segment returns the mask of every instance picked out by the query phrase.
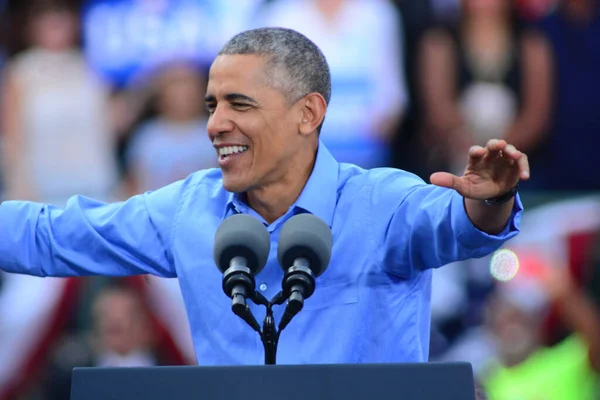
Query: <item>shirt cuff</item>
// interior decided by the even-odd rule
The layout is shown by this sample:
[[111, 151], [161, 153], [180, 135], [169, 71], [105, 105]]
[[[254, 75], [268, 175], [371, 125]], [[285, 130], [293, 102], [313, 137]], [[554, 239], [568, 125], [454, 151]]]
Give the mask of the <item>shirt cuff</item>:
[[464, 203], [464, 198], [458, 192], [454, 192], [451, 205], [452, 221], [453, 229], [456, 233], [457, 239], [462, 246], [473, 251], [488, 253], [502, 246], [505, 242], [514, 237], [519, 233], [521, 220], [523, 211], [523, 206], [519, 194], [515, 194], [515, 199], [512, 211], [505, 229], [500, 233], [496, 235], [491, 235], [480, 230], [472, 223], [466, 211]]
[[43, 276], [43, 272], [40, 264], [39, 250], [34, 247], [37, 243], [35, 237], [35, 230], [39, 215], [43, 208], [42, 204], [26, 201], [5, 201], [0, 204], [0, 242], [0, 269], [6, 272], [38, 276]]

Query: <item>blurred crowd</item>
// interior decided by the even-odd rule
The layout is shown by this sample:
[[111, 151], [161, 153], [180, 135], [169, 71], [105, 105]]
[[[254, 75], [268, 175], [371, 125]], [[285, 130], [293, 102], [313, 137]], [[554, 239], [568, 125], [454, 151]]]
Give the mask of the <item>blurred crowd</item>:
[[[492, 399], [600, 399], [600, 177], [595, 160], [600, 141], [600, 0], [88, 0], [0, 0], [0, 198], [40, 201], [61, 206], [75, 193], [103, 201], [116, 201], [169, 184], [200, 169], [216, 167], [216, 155], [206, 134], [206, 115], [203, 98], [210, 64], [223, 44], [238, 31], [264, 26], [285, 26], [305, 34], [322, 49], [331, 67], [333, 91], [321, 139], [338, 160], [369, 168], [389, 166], [409, 170], [426, 180], [436, 171], [462, 172], [469, 147], [501, 137], [528, 154], [533, 177], [520, 185], [527, 210], [521, 236], [495, 256], [446, 266], [435, 272], [433, 286], [431, 361], [467, 360], [473, 364], [476, 376]], [[177, 281], [150, 277], [115, 280], [107, 278], [50, 279], [10, 276], [0, 272], [0, 400], [68, 399], [71, 369], [75, 366], [128, 366], [189, 364], [195, 362]]]

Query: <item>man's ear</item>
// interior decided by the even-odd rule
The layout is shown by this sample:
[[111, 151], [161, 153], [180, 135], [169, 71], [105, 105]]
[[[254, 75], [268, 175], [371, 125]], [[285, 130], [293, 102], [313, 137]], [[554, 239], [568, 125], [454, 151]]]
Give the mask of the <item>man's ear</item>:
[[302, 106], [301, 113], [301, 120], [299, 126], [300, 134], [308, 135], [316, 131], [322, 123], [324, 119], [327, 107], [326, 101], [320, 93], [312, 93], [307, 95], [300, 101]]

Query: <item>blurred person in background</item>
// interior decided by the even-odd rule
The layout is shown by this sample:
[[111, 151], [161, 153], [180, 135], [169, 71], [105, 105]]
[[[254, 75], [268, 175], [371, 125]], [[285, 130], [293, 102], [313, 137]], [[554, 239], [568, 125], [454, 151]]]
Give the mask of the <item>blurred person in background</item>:
[[491, 138], [501, 138], [527, 153], [534, 151], [547, 132], [551, 108], [552, 88], [551, 53], [545, 39], [533, 30], [520, 28], [514, 16], [512, 2], [504, 0], [462, 0], [462, 16], [456, 27], [434, 27], [423, 39], [419, 62], [420, 79], [419, 88], [423, 110], [423, 140], [430, 159], [426, 161], [430, 170], [449, 169], [456, 172], [473, 143], [484, 144]]
[[[18, 199], [43, 201], [62, 206], [68, 197], [78, 193], [110, 200], [110, 193], [117, 179], [114, 167], [113, 142], [108, 115], [108, 89], [88, 68], [78, 49], [78, 18], [74, 11], [62, 2], [36, 1], [21, 5], [21, 10], [26, 14], [23, 29], [27, 48], [8, 60], [2, 75], [0, 86], [0, 132], [2, 140], [1, 169], [5, 183], [2, 199]], [[55, 331], [63, 326], [64, 307], [71, 298], [76, 283], [72, 280], [47, 279], [4, 276], [4, 288], [0, 294], [0, 307], [2, 318], [0, 333], [0, 397], [11, 396], [22, 388], [32, 376]], [[11, 15], [10, 33], [14, 42], [19, 36], [19, 20], [16, 13]]]
[[[552, 263], [536, 254], [520, 254], [521, 272], [509, 283], [500, 283], [488, 304], [485, 329], [489, 339], [488, 347], [493, 353], [479, 372], [482, 380], [491, 398], [495, 400], [511, 400], [515, 399], [534, 400], [542, 399], [551, 400], [595, 400], [600, 390], [600, 311], [594, 301], [577, 286], [567, 269]], [[570, 329], [571, 334], [558, 343], [547, 346], [542, 333], [545, 318], [552, 304], [556, 304], [564, 322]]]
[[391, 140], [403, 118], [408, 102], [408, 96], [403, 68], [404, 44], [402, 22], [398, 11], [389, 0], [280, 0], [264, 7], [262, 17], [258, 18], [260, 26], [278, 26], [293, 29], [304, 34], [321, 48], [330, 66], [332, 79], [332, 97], [327, 109], [327, 117], [322, 128], [321, 139], [338, 161], [353, 163], [365, 168], [391, 165]]
[[394, 4], [400, 11], [399, 15], [402, 19], [402, 31], [399, 32], [404, 43], [404, 63], [401, 67], [405, 71], [407, 95], [409, 99], [406, 110], [401, 122], [396, 128], [396, 133], [392, 135], [392, 167], [414, 172], [426, 182], [429, 176], [423, 166], [422, 160], [426, 158], [427, 150], [422, 148], [419, 138], [419, 126], [421, 110], [421, 105], [419, 101], [415, 101], [417, 97], [419, 71], [417, 61], [421, 41], [424, 35], [436, 19], [441, 17], [435, 13], [433, 0], [394, 0]]
[[45, 378], [43, 384], [43, 389], [45, 400], [61, 400], [68, 399], [70, 395], [71, 375], [73, 367], [146, 367], [160, 365], [160, 361], [154, 349], [156, 338], [150, 322], [148, 311], [140, 295], [132, 289], [114, 285], [103, 289], [94, 300], [91, 310], [92, 320], [92, 329], [90, 333], [81, 337], [68, 337], [58, 345], [45, 372]]
[[207, 118], [203, 105], [206, 86], [206, 80], [202, 72], [193, 65], [182, 62], [174, 62], [160, 68], [151, 84], [153, 101], [156, 114], [135, 130], [126, 150], [127, 177], [129, 184], [129, 194], [133, 195], [162, 187], [186, 177], [196, 171], [217, 166], [212, 144], [206, 132]]
[[[7, 12], [7, 0], [0, 0], [0, 77], [2, 76], [6, 61], [7, 57], [7, 53], [8, 47], [7, 38], [9, 37], [8, 30], [9, 22]], [[0, 198], [2, 197], [3, 187], [2, 160], [2, 151], [0, 150]], [[0, 78], [0, 95], [3, 91], [3, 83]], [[2, 145], [2, 140], [1, 129], [0, 132], [0, 149]], [[0, 113], [0, 128], [2, 125], [1, 120], [2, 116]], [[0, 101], [0, 107], [1, 105], [1, 99]]]
[[114, 152], [114, 136], [111, 131], [108, 88], [91, 71], [77, 48], [78, 32], [78, 21], [75, 13], [60, 2], [35, 2], [28, 10], [27, 30], [30, 47], [9, 61], [2, 88], [1, 129], [4, 138], [3, 165], [6, 181], [6, 198], [42, 201], [61, 206], [67, 198], [77, 193], [96, 198], [109, 200], [117, 180]]
[[[600, 0], [562, 0], [555, 12], [540, 22], [539, 27], [547, 37], [553, 53], [556, 91], [552, 116], [552, 129], [543, 149], [537, 157], [532, 157], [532, 163], [545, 172], [533, 178], [528, 184], [544, 190], [561, 191], [593, 191], [600, 190], [600, 175], [598, 171], [597, 150], [600, 145], [600, 71]], [[568, 173], [560, 169], [559, 165], [569, 165]]]

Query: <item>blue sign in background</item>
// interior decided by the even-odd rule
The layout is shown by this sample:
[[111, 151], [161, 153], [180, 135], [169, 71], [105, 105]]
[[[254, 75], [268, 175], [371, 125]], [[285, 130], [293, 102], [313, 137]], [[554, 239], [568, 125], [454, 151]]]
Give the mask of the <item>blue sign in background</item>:
[[83, 10], [83, 18], [82, 23], [85, 54], [92, 67], [103, 76], [119, 86], [126, 85], [140, 73], [165, 61], [177, 58], [183, 58], [201, 63], [210, 63], [221, 44], [221, 38], [218, 34], [218, 25], [217, 10], [211, 0], [93, 0], [87, 2]]

